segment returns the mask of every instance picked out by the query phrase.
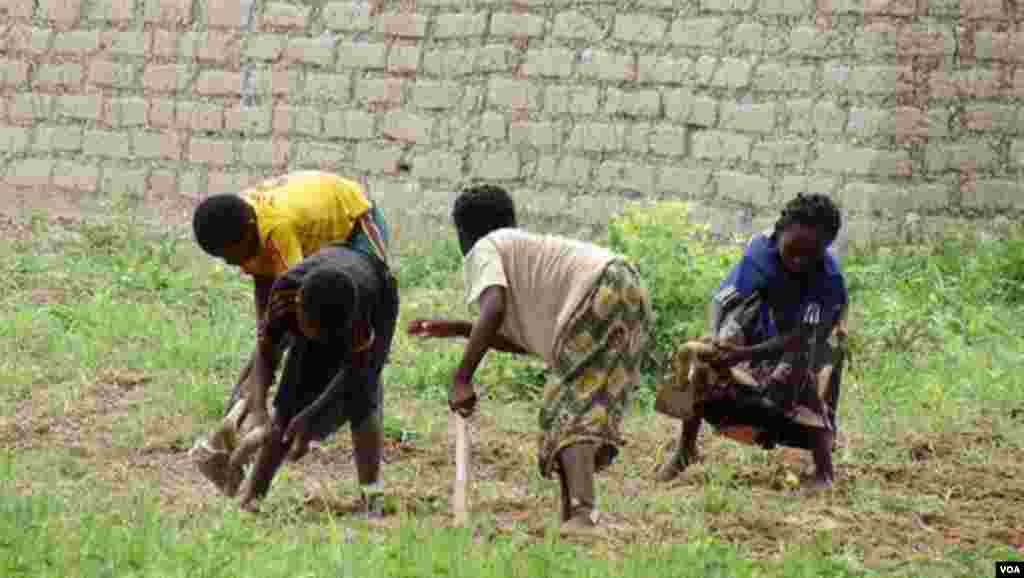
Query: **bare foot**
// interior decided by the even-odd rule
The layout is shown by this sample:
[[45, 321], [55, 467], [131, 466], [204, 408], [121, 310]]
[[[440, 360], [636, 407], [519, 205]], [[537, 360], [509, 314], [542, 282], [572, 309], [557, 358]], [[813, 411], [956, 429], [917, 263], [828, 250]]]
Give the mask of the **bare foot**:
[[361, 508], [367, 520], [381, 520], [384, 516], [384, 495], [379, 493], [372, 493], [370, 494], [363, 494]]
[[804, 483], [801, 488], [802, 493], [806, 495], [813, 495], [832, 489], [834, 485], [834, 480], [829, 476], [815, 476]]
[[578, 513], [562, 524], [559, 530], [560, 535], [564, 537], [594, 537], [598, 536], [602, 533], [595, 520], [595, 513], [591, 510], [586, 510]]
[[672, 457], [659, 468], [656, 474], [656, 481], [663, 483], [670, 482], [683, 472], [689, 466], [700, 461], [700, 455], [695, 447], [681, 452], [677, 451], [673, 453]]
[[258, 514], [260, 510], [259, 506], [259, 502], [256, 500], [247, 500], [240, 503], [240, 509], [248, 513], [253, 514]]

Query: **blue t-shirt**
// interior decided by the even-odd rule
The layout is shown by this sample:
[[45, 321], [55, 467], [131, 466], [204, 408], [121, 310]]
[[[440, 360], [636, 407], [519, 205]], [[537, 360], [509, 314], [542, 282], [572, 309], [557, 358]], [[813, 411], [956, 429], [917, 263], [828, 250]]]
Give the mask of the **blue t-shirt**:
[[838, 261], [830, 248], [816, 268], [804, 275], [793, 275], [783, 267], [774, 235], [760, 233], [755, 236], [748, 245], [741, 261], [724, 280], [713, 297], [725, 310], [758, 292], [763, 301], [760, 313], [754, 325], [745, 329], [749, 343], [757, 343], [776, 336], [795, 327], [811, 307], [818, 306], [820, 313], [820, 323], [828, 327], [836, 322], [840, 313], [849, 301], [844, 278]]

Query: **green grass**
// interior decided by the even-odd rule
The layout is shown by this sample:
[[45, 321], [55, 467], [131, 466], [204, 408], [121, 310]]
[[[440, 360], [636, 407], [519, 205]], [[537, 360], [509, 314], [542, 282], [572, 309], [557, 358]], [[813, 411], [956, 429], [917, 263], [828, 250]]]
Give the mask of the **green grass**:
[[[993, 560], [1020, 558], [1000, 532], [1024, 530], [1013, 526], [1024, 453], [1024, 241], [982, 242], [961, 235], [915, 247], [860, 246], [845, 262], [852, 294], [853, 364], [844, 381], [841, 426], [849, 439], [837, 455], [841, 489], [833, 498], [799, 498], [773, 486], [782, 474], [799, 466], [778, 454], [748, 449], [704, 435], [706, 463], [667, 488], [648, 482], [660, 446], [675, 426], [650, 410], [657, 371], [647, 374], [626, 427], [629, 442], [620, 461], [599, 481], [600, 507], [621, 530], [607, 543], [592, 545], [561, 542], [554, 533], [555, 483], [540, 478], [532, 459], [536, 398], [545, 375], [538, 361], [490, 354], [478, 378], [486, 395], [481, 407], [477, 503], [471, 530], [448, 528], [445, 391], [461, 352], [460, 342], [426, 342], [398, 333], [387, 374], [386, 434], [399, 446], [384, 467], [394, 512], [387, 524], [373, 525], [303, 505], [305, 497], [346, 504], [356, 494], [345, 434], [327, 444], [327, 455], [307, 467], [287, 468], [276, 482], [263, 517], [243, 514], [229, 501], [211, 494], [182, 453], [213, 423], [254, 337], [250, 288], [242, 276], [201, 255], [188, 238], [122, 223], [57, 226], [35, 218], [33, 241], [0, 241], [0, 507], [0, 575], [5, 576], [592, 576], [990, 576]], [[685, 215], [677, 206], [652, 218], [640, 210], [616, 220], [609, 243], [638, 260], [659, 303], [659, 353], [700, 330], [700, 302], [737, 255], [737, 249], [680, 241], [670, 231], [690, 231], [663, 217]], [[455, 239], [443, 238], [419, 249], [410, 241], [399, 247], [397, 268], [402, 288], [401, 325], [416, 317], [466, 317]]]

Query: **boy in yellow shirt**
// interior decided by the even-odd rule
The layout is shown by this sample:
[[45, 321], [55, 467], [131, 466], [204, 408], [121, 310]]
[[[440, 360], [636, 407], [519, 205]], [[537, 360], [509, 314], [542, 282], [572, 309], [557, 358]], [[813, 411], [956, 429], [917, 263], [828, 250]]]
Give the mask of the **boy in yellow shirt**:
[[[257, 326], [266, 320], [272, 285], [275, 281], [306, 258], [331, 245], [342, 245], [378, 258], [386, 267], [389, 230], [381, 211], [367, 196], [365, 190], [358, 182], [325, 172], [301, 171], [270, 179], [236, 194], [219, 194], [208, 197], [195, 210], [192, 223], [196, 240], [205, 252], [239, 268], [253, 278]], [[246, 407], [243, 415], [231, 414], [236, 423], [244, 422], [254, 427], [269, 423], [266, 407]], [[251, 374], [257, 353], [253, 352], [232, 392], [229, 409], [235, 407]], [[290, 343], [286, 340], [277, 347], [274, 358], [279, 358]], [[210, 448], [220, 452], [226, 448]], [[211, 472], [203, 471], [212, 479]]]
[[[376, 256], [387, 264], [386, 248], [390, 231], [380, 209], [368, 199], [363, 188], [358, 182], [328, 173], [305, 171], [270, 179], [237, 194], [219, 194], [208, 197], [197, 207], [193, 219], [193, 228], [197, 242], [205, 252], [226, 262], [253, 277], [257, 324], [265, 317], [270, 290], [275, 279], [328, 244], [340, 243]], [[239, 388], [250, 374], [252, 359], [243, 370], [232, 397], [232, 405], [239, 393]]]

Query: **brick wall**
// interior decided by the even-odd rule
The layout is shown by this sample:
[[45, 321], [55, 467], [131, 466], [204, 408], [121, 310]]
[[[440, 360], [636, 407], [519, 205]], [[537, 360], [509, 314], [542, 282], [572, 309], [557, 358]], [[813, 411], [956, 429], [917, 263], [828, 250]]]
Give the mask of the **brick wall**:
[[366, 179], [383, 204], [412, 213], [443, 214], [452, 189], [472, 178], [504, 183], [538, 214], [597, 219], [622, 199], [645, 195], [682, 196], [766, 216], [799, 190], [830, 191], [866, 223], [912, 211], [928, 214], [987, 214], [1003, 208], [1024, 209], [1024, 3], [1011, 0], [512, 0], [365, 0], [288, 2], [212, 0], [0, 0], [0, 178], [6, 188], [24, 195], [57, 189], [75, 195], [146, 197], [232, 190], [262, 177], [294, 168], [323, 168]]

